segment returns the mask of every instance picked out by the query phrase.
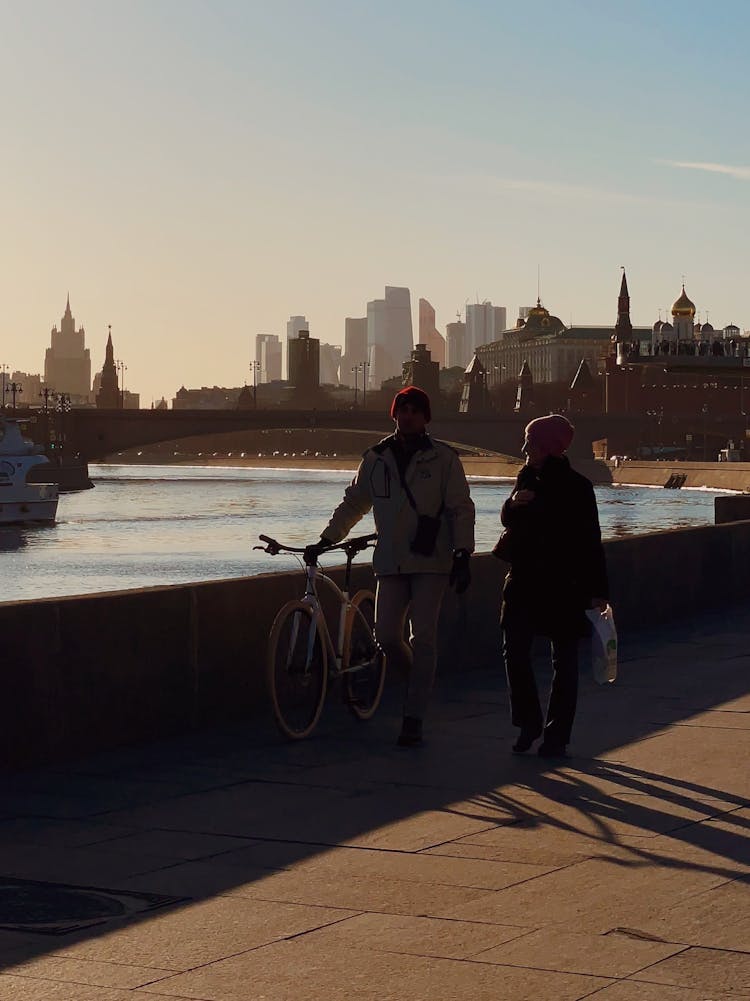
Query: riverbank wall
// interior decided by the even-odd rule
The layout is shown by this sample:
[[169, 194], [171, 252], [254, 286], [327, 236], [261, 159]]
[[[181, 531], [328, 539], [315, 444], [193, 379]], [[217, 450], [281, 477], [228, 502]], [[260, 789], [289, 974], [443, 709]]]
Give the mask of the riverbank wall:
[[[251, 729], [269, 708], [264, 686], [264, 665], [267, 639], [275, 613], [287, 599], [299, 596], [303, 582], [299, 572], [45, 600], [0, 603], [0, 633], [3, 637], [3, 725], [0, 729], [0, 767], [6, 770], [62, 760], [121, 745], [152, 740], [241, 718]], [[613, 605], [624, 642], [630, 630], [723, 606], [750, 596], [750, 521], [623, 538], [606, 543]], [[447, 594], [440, 621], [440, 670], [457, 672], [468, 666], [500, 670], [498, 606], [505, 565], [487, 553], [472, 559], [473, 585], [464, 597]], [[373, 584], [368, 566], [355, 567], [356, 587]]]
[[[575, 468], [599, 485], [613, 484], [662, 487], [674, 476], [684, 477], [684, 487], [738, 491], [750, 491], [750, 463], [689, 462], [643, 461], [626, 459], [619, 462], [590, 459], [574, 461]], [[242, 456], [238, 455], [208, 456], [202, 455], [161, 461], [152, 464], [186, 466], [196, 465], [218, 468], [265, 468], [330, 470], [355, 472], [359, 463], [360, 456]], [[524, 460], [512, 456], [492, 455], [477, 456], [461, 455], [461, 461], [467, 475], [497, 478], [515, 478]], [[113, 457], [110, 463], [133, 465], [133, 459], [124, 462]], [[149, 465], [141, 457], [137, 464]]]

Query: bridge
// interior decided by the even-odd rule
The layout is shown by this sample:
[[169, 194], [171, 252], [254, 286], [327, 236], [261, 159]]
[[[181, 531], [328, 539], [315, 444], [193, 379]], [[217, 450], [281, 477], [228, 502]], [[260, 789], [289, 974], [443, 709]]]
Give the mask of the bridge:
[[[64, 414], [47, 415], [39, 411], [15, 411], [14, 416], [28, 421], [27, 434], [39, 444], [46, 444], [49, 439], [48, 422], [61, 426], [69, 449], [78, 453], [88, 461], [96, 461], [126, 449], [194, 436], [248, 430], [295, 429], [320, 428], [362, 432], [376, 439], [391, 432], [393, 423], [386, 413], [373, 410], [297, 410], [275, 409], [226, 410], [110, 410], [75, 408]], [[524, 426], [534, 415], [498, 414], [483, 416], [438, 414], [431, 422], [430, 431], [435, 437], [472, 450], [519, 455]], [[577, 429], [574, 453], [582, 457], [591, 455], [591, 441], [611, 436], [618, 440], [637, 439], [647, 426], [647, 419], [638, 417], [572, 414], [571, 418]]]
[[[381, 410], [348, 409], [324, 410], [251, 409], [246, 410], [104, 410], [89, 408], [74, 409], [64, 414], [46, 414], [41, 411], [12, 411], [14, 416], [27, 422], [27, 434], [39, 444], [47, 445], [51, 427], [63, 432], [69, 452], [78, 452], [85, 461], [98, 461], [127, 449], [195, 436], [250, 430], [299, 429], [315, 428], [359, 432], [373, 441], [391, 432], [394, 422]], [[640, 445], [653, 445], [658, 441], [684, 443], [690, 434], [697, 443], [707, 441], [712, 453], [730, 438], [741, 440], [744, 436], [745, 416], [735, 422], [719, 414], [696, 414], [664, 418], [657, 428], [653, 414], [570, 414], [576, 428], [576, 436], [571, 454], [574, 459], [591, 458], [593, 442], [607, 438], [609, 454], [636, 454]], [[433, 436], [471, 451], [519, 455], [524, 425], [536, 414], [493, 414], [486, 415], [437, 414], [429, 427]]]

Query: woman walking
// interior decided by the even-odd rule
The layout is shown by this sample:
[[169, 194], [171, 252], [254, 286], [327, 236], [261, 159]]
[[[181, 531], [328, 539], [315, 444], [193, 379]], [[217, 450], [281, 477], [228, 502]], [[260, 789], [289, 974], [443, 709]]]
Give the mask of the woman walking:
[[[513, 724], [521, 729], [513, 750], [518, 753], [526, 752], [539, 737], [544, 736], [538, 752], [541, 757], [565, 757], [577, 705], [578, 673], [578, 641], [588, 631], [585, 609], [607, 607], [608, 584], [595, 495], [590, 481], [572, 469], [565, 453], [573, 439], [574, 429], [564, 416], [555, 414], [533, 420], [526, 428], [523, 452], [527, 460], [501, 513], [501, 521], [506, 530], [495, 553], [512, 564], [504, 584], [501, 617], [504, 654]], [[543, 715], [531, 662], [533, 636], [547, 636], [551, 642], [553, 677], [546, 719]]]

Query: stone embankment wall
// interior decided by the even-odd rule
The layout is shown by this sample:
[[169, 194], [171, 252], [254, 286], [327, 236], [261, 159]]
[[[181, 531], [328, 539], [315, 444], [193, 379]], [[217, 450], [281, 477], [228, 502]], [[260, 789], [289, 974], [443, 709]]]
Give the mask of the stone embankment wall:
[[[296, 572], [67, 598], [0, 603], [0, 634], [3, 638], [3, 723], [0, 732], [0, 768], [15, 768], [64, 758], [132, 742], [151, 740], [233, 719], [247, 718], [249, 727], [267, 707], [263, 678], [266, 643], [275, 613], [285, 601], [300, 594], [303, 578]], [[606, 543], [613, 603], [621, 632], [718, 607], [750, 596], [750, 520], [615, 540]], [[498, 605], [505, 566], [487, 553], [473, 559], [473, 585], [462, 599], [449, 592], [441, 619], [441, 671], [480, 666], [500, 671]], [[357, 587], [372, 583], [368, 566], [354, 571]]]

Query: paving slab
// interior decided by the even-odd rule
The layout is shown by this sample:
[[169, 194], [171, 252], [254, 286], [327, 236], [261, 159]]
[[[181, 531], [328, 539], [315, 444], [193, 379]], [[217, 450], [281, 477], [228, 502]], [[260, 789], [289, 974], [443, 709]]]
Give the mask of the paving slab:
[[389, 953], [451, 959], [463, 959], [482, 954], [486, 950], [527, 933], [528, 929], [521, 927], [490, 925], [479, 923], [378, 913], [364, 913], [311, 933], [306, 938], [321, 951], [357, 948]]
[[[622, 979], [659, 961], [682, 951], [685, 946], [648, 941], [619, 933], [600, 935], [574, 933], [555, 928], [544, 928], [516, 937], [473, 956], [476, 961], [562, 972], [585, 974]], [[679, 981], [666, 980], [660, 982], [675, 983]]]
[[174, 976], [172, 970], [69, 958], [53, 955], [49, 955], [25, 962], [12, 964], [6, 968], [6, 973], [11, 976], [71, 984], [71, 994], [75, 994], [72, 985], [121, 988], [128, 990], [158, 981], [168, 976]]
[[677, 955], [655, 964], [637, 974], [632, 978], [653, 983], [696, 988], [709, 992], [714, 991], [733, 993], [740, 996], [750, 997], [750, 941], [747, 942], [748, 951], [743, 953], [716, 949], [690, 948]]
[[572, 1001], [586, 996], [610, 981], [599, 978], [501, 967], [464, 961], [390, 953], [354, 948], [321, 952], [313, 942], [298, 939], [251, 951], [160, 982], [153, 988], [161, 994], [204, 1001], [248, 1001], [248, 986], [252, 985], [253, 996], [268, 1001], [299, 1001], [301, 996], [325, 998], [329, 1001], [378, 1001], [407, 998], [413, 1001], [433, 1001], [437, 998], [470, 998], [479, 1001]]
[[191, 969], [231, 955], [324, 926], [350, 916], [355, 912], [316, 906], [309, 907], [293, 904], [241, 899], [236, 897], [219, 897], [167, 911], [146, 921], [118, 928], [100, 936], [86, 939], [66, 948], [56, 941], [54, 950], [57, 955], [108, 963], [120, 963], [178, 970]]

